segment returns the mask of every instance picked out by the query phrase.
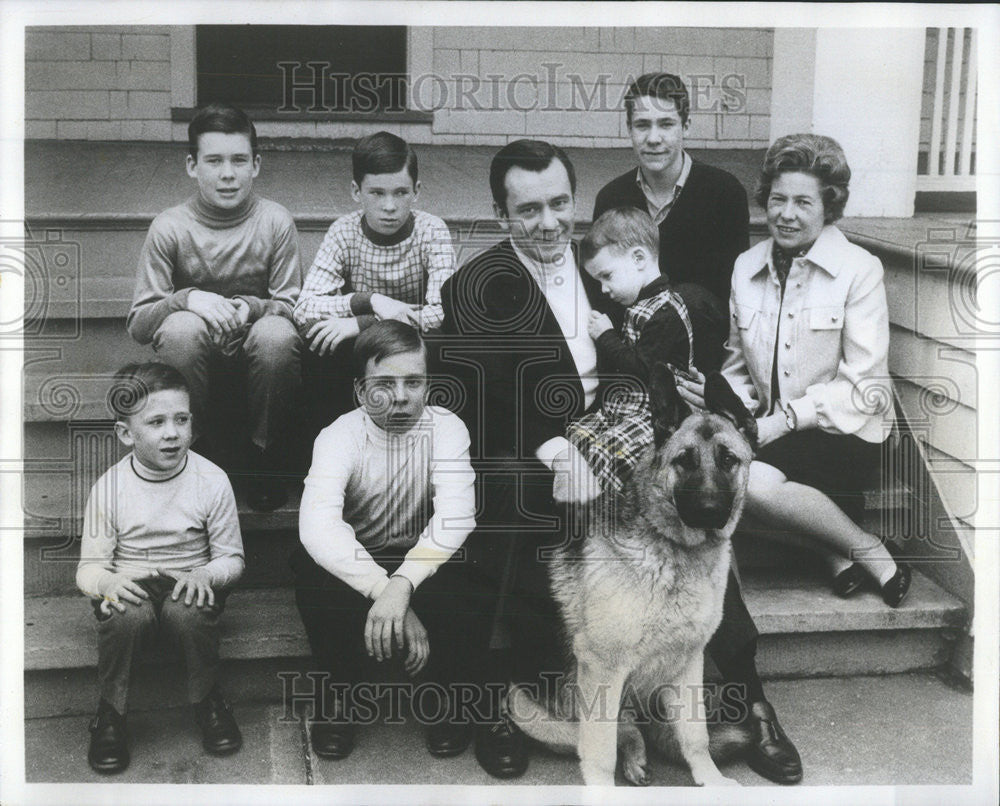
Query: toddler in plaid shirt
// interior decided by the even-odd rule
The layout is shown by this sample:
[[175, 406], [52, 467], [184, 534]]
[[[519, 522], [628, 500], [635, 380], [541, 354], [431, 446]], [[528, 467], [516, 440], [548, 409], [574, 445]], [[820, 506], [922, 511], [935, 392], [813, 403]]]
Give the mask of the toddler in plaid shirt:
[[653, 444], [653, 431], [647, 390], [652, 367], [657, 362], [664, 362], [676, 373], [693, 371], [694, 334], [687, 306], [660, 271], [658, 260], [658, 232], [648, 213], [625, 207], [609, 210], [598, 218], [580, 245], [580, 258], [585, 270], [601, 284], [602, 292], [626, 308], [620, 335], [616, 335], [608, 315], [592, 311], [587, 331], [595, 343], [602, 374], [609, 370], [616, 380], [605, 386], [601, 407], [570, 423], [566, 437], [579, 450], [606, 493], [620, 493], [645, 449]]
[[351, 194], [361, 209], [338, 219], [331, 225], [307, 275], [292, 316], [310, 348], [304, 360], [303, 375], [312, 412], [320, 428], [353, 407], [350, 356], [354, 337], [379, 319], [393, 319], [410, 324], [425, 332], [440, 328], [443, 317], [440, 295], [441, 286], [456, 268], [450, 232], [441, 218], [412, 208], [420, 189], [415, 151], [402, 139], [383, 130], [360, 140], [353, 149]]

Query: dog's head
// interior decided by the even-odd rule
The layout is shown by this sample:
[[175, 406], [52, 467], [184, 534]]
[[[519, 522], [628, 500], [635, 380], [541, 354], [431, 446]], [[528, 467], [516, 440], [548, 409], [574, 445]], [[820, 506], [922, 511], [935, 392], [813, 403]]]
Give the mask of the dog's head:
[[708, 376], [705, 386], [705, 400], [708, 411], [692, 412], [677, 391], [673, 375], [665, 365], [657, 364], [652, 373], [650, 395], [655, 438], [651, 469], [654, 489], [647, 488], [647, 494], [661, 497], [672, 503], [682, 522], [693, 530], [715, 531], [730, 537], [741, 515], [750, 464], [757, 433], [755, 420], [719, 372]]

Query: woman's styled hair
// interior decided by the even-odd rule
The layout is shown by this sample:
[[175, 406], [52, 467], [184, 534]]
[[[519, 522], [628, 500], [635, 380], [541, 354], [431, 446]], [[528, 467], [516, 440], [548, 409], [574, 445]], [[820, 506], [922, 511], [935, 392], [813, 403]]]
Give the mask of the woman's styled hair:
[[254, 124], [242, 110], [229, 104], [213, 103], [198, 110], [190, 122], [188, 129], [188, 143], [189, 153], [193, 159], [197, 160], [200, 135], [210, 132], [219, 132], [229, 134], [245, 134], [249, 139], [253, 156], [258, 154], [257, 134]]
[[621, 207], [605, 211], [593, 224], [589, 231], [580, 243], [580, 262], [585, 265], [590, 261], [605, 247], [613, 247], [621, 252], [625, 252], [637, 246], [645, 247], [655, 258], [659, 251], [659, 232], [648, 213], [633, 207]]
[[189, 387], [182, 374], [173, 367], [161, 362], [129, 363], [116, 372], [107, 396], [107, 404], [114, 413], [117, 419], [122, 420], [140, 412], [149, 396], [156, 392], [167, 390], [179, 390], [189, 393]]
[[771, 145], [766, 154], [758, 187], [754, 198], [760, 206], [766, 209], [772, 185], [776, 178], [783, 173], [796, 172], [805, 173], [816, 177], [821, 187], [825, 223], [830, 224], [841, 218], [849, 196], [849, 185], [851, 171], [841, 146], [832, 138], [821, 135], [803, 133], [784, 136], [778, 139]]

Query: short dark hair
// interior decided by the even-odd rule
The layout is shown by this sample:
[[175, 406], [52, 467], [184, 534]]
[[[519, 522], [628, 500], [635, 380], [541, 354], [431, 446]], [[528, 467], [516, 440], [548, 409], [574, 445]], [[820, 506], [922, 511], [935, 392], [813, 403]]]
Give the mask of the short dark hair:
[[636, 99], [640, 97], [656, 98], [665, 101], [673, 101], [675, 105], [682, 124], [687, 122], [690, 111], [690, 100], [687, 88], [679, 76], [668, 73], [659, 72], [645, 74], [634, 80], [629, 86], [624, 97], [627, 123], [631, 128]]
[[359, 140], [352, 151], [352, 168], [354, 181], [360, 186], [365, 176], [369, 174], [386, 174], [397, 173], [405, 167], [414, 185], [418, 179], [418, 166], [416, 153], [408, 143], [400, 137], [385, 131], [380, 131]]
[[576, 185], [576, 178], [574, 169], [568, 157], [562, 149], [547, 142], [539, 140], [519, 139], [507, 144], [493, 158], [490, 168], [490, 186], [494, 202], [498, 208], [506, 214], [507, 191], [505, 181], [508, 172], [515, 167], [538, 173], [545, 171], [554, 159], [558, 159], [566, 169], [570, 182], [571, 190], [575, 197]]
[[655, 258], [659, 254], [659, 232], [648, 212], [632, 207], [620, 207], [605, 211], [594, 223], [580, 243], [580, 254], [581, 262], [584, 266], [595, 257], [603, 248], [612, 247], [624, 252], [637, 246], [645, 247]]
[[197, 160], [198, 152], [198, 142], [200, 135], [210, 132], [245, 134], [249, 140], [253, 156], [258, 155], [257, 134], [254, 124], [242, 110], [232, 105], [220, 103], [213, 103], [197, 110], [188, 127], [188, 150], [192, 158]]
[[760, 206], [766, 209], [773, 182], [781, 174], [791, 172], [802, 172], [816, 177], [821, 187], [821, 195], [824, 206], [824, 222], [830, 224], [841, 218], [849, 196], [849, 185], [851, 171], [842, 148], [836, 140], [827, 136], [807, 133], [782, 136], [772, 144], [766, 153], [755, 199]]
[[353, 349], [353, 358], [356, 378], [363, 380], [369, 360], [380, 361], [389, 356], [421, 350], [426, 360], [427, 350], [420, 331], [408, 324], [395, 320], [382, 320], [363, 330], [356, 340]]
[[137, 362], [127, 364], [116, 372], [107, 396], [107, 405], [118, 419], [123, 419], [140, 412], [149, 396], [156, 392], [167, 390], [180, 390], [190, 394], [188, 383], [180, 372], [173, 367], [161, 362], [154, 361], [141, 363]]

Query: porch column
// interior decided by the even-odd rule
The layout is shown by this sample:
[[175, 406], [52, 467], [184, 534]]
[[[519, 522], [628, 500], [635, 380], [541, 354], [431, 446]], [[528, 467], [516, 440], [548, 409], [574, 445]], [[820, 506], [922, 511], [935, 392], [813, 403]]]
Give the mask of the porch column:
[[771, 123], [771, 140], [794, 132], [809, 132], [833, 136], [843, 147], [852, 170], [851, 195], [846, 211], [847, 216], [888, 217], [912, 217], [916, 184], [925, 34], [924, 29], [776, 29], [774, 35]]

